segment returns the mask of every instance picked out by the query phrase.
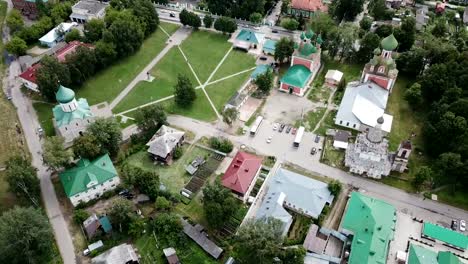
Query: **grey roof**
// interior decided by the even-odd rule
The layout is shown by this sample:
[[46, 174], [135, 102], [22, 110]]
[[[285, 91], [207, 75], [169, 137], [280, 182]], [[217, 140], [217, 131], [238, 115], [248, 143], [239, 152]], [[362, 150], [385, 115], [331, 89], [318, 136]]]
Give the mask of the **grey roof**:
[[88, 238], [92, 238], [100, 226], [101, 225], [99, 221], [99, 219], [96, 214], [94, 214], [89, 217], [83, 222], [83, 226], [85, 230], [86, 234]]
[[203, 157], [199, 156], [197, 156], [190, 164], [185, 167], [186, 171], [191, 175], [192, 175], [198, 170], [199, 166], [200, 166], [205, 163], [205, 161]]
[[303, 246], [306, 250], [314, 253], [318, 253], [320, 254], [324, 252], [326, 246], [327, 240], [328, 237], [318, 236], [319, 229], [318, 225], [312, 224], [309, 229], [303, 244]]
[[316, 218], [320, 215], [326, 203], [332, 204], [334, 197], [328, 189], [327, 183], [321, 182], [282, 168], [279, 168], [273, 177], [268, 180], [267, 185], [268, 190], [256, 214], [257, 219], [272, 217], [283, 222], [283, 235], [288, 230], [292, 220], [291, 216], [285, 209], [285, 207], [311, 217]]
[[232, 106], [236, 108], [241, 104], [247, 95], [242, 93], [236, 92], [229, 100], [227, 104], [228, 105]]
[[177, 145], [180, 141], [183, 136], [184, 136], [185, 132], [183, 132], [171, 127], [163, 125], [151, 139], [146, 145], [149, 146], [148, 152], [154, 155], [165, 158]]
[[188, 236], [193, 240], [209, 254], [216, 259], [218, 259], [222, 253], [223, 249], [217, 246], [214, 242], [207, 238], [206, 233], [202, 232], [203, 228], [199, 228], [202, 226], [195, 226], [195, 227], [190, 224], [184, 219], [182, 219], [183, 229], [184, 233]]
[[346, 142], [346, 144], [351, 136], [351, 133], [348, 131], [341, 130], [337, 130], [334, 136], [334, 140], [337, 141]]
[[87, 10], [88, 14], [96, 14], [107, 7], [107, 5], [108, 4], [97, 1], [89, 0], [81, 0], [73, 6], [73, 8], [84, 9], [82, 10]]
[[135, 251], [131, 245], [125, 243], [120, 245], [119, 245], [112, 248], [97, 256], [92, 259], [92, 263], [95, 264], [121, 264], [126, 263], [132, 261], [138, 261], [139, 259]]
[[383, 115], [386, 107], [389, 95], [389, 91], [372, 82], [367, 82], [365, 83], [360, 83], [356, 85], [348, 85], [343, 96], [336, 118], [336, 123], [339, 120], [343, 120], [358, 124], [362, 123], [370, 126], [374, 126], [373, 122]]

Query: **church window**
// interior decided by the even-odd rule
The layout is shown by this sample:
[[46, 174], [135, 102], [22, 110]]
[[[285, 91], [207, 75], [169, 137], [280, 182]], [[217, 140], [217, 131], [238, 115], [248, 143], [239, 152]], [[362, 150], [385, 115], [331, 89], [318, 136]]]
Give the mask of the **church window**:
[[356, 124], [353, 124], [353, 128], [356, 128]]
[[370, 67], [370, 71], [374, 71], [374, 65], [371, 65]]
[[380, 66], [378, 69], [379, 74], [380, 73], [383, 73], [385, 69], [385, 67], [384, 66]]
[[347, 122], [346, 126], [349, 126], [349, 122]]
[[341, 121], [340, 119], [340, 126], [343, 122], [342, 119]]

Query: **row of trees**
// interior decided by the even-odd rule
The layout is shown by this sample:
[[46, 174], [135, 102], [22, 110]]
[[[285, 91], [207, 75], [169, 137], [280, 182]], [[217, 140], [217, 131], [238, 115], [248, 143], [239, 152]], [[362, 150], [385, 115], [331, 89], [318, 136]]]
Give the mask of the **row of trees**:
[[276, 4], [277, 0], [219, 0], [206, 0], [206, 6], [210, 11], [210, 12], [218, 15], [227, 16], [235, 18], [241, 18], [247, 20], [253, 17], [255, 21], [251, 21], [256, 23], [258, 15], [253, 15], [256, 13], [262, 15], [266, 13], [269, 10]]

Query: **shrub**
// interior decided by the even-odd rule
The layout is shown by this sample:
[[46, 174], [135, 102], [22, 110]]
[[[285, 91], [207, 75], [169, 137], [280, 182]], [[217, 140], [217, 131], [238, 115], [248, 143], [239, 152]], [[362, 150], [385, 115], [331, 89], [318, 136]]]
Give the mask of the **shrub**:
[[90, 216], [88, 212], [83, 209], [76, 209], [78, 210], [74, 210], [73, 215], [73, 220], [74, 220], [76, 224], [80, 225]]
[[229, 139], [225, 138], [220, 138], [212, 137], [209, 139], [209, 143], [210, 147], [221, 152], [228, 153], [230, 153], [233, 149], [233, 145], [231, 141]]
[[173, 158], [177, 160], [178, 159], [181, 157], [182, 157], [183, 153], [183, 151], [182, 147], [176, 147], [173, 154]]

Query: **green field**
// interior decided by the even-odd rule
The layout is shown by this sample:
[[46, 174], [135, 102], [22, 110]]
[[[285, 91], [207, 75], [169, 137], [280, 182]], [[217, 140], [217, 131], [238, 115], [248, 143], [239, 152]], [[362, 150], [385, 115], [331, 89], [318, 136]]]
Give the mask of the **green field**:
[[245, 70], [255, 67], [255, 57], [245, 52], [237, 50], [232, 50], [226, 59], [217, 71], [211, 80], [211, 82]]
[[174, 46], [151, 71], [151, 75], [156, 78], [152, 82], [140, 81], [132, 90], [113, 110], [114, 113], [118, 113], [171, 95], [174, 93], [174, 86], [176, 86], [178, 74], [184, 75], [190, 78], [194, 87], [199, 86], [193, 74], [184, 59], [178, 48]]
[[215, 121], [217, 117], [206, 96], [201, 89], [196, 90], [197, 97], [192, 106], [188, 108], [183, 108], [175, 104], [173, 99], [166, 101], [162, 103], [168, 112], [169, 114], [173, 114], [180, 115], [208, 122]]
[[222, 81], [208, 86], [207, 85], [205, 89], [209, 96], [213, 102], [218, 112], [222, 112], [225, 105], [228, 101], [241, 87], [248, 79], [252, 71], [250, 71]]
[[306, 130], [310, 131], [314, 131], [313, 130], [323, 116], [325, 112], [326, 108], [320, 107], [318, 108], [317, 108], [313, 111], [308, 112], [306, 116], [306, 124], [307, 122]]
[[188, 144], [183, 146], [184, 155], [179, 159], [175, 161], [169, 166], [159, 165], [155, 165], [151, 159], [146, 151], [141, 151], [127, 158], [127, 162], [132, 165], [136, 166], [153, 171], [157, 172], [160, 178], [160, 180], [171, 192], [175, 193], [179, 193], [180, 191], [190, 179], [190, 175], [185, 172], [185, 166], [191, 162], [195, 157], [199, 156], [206, 157], [210, 153], [203, 149], [196, 147], [189, 148]]
[[[106, 101], [110, 103], [144, 68], [165, 46], [168, 38], [166, 34], [161, 30], [159, 29], [146, 39], [143, 43], [138, 52], [133, 55], [122, 60], [117, 61], [115, 64], [100, 72], [95, 76], [87, 81], [80, 89], [77, 89], [77, 97], [83, 97], [87, 99], [90, 105], [96, 104]], [[161, 23], [161, 25], [170, 35], [180, 27], [178, 25], [166, 23]]]
[[43, 129], [46, 136], [54, 136], [55, 134], [55, 130], [53, 126], [53, 114], [52, 110], [54, 106], [53, 104], [47, 103], [36, 102], [32, 104], [34, 108], [38, 117], [40, 124]]
[[228, 42], [228, 36], [226, 35], [204, 31], [195, 31], [182, 43], [181, 48], [185, 54], [201, 82], [204, 83], [219, 63], [231, 46], [232, 44]]

